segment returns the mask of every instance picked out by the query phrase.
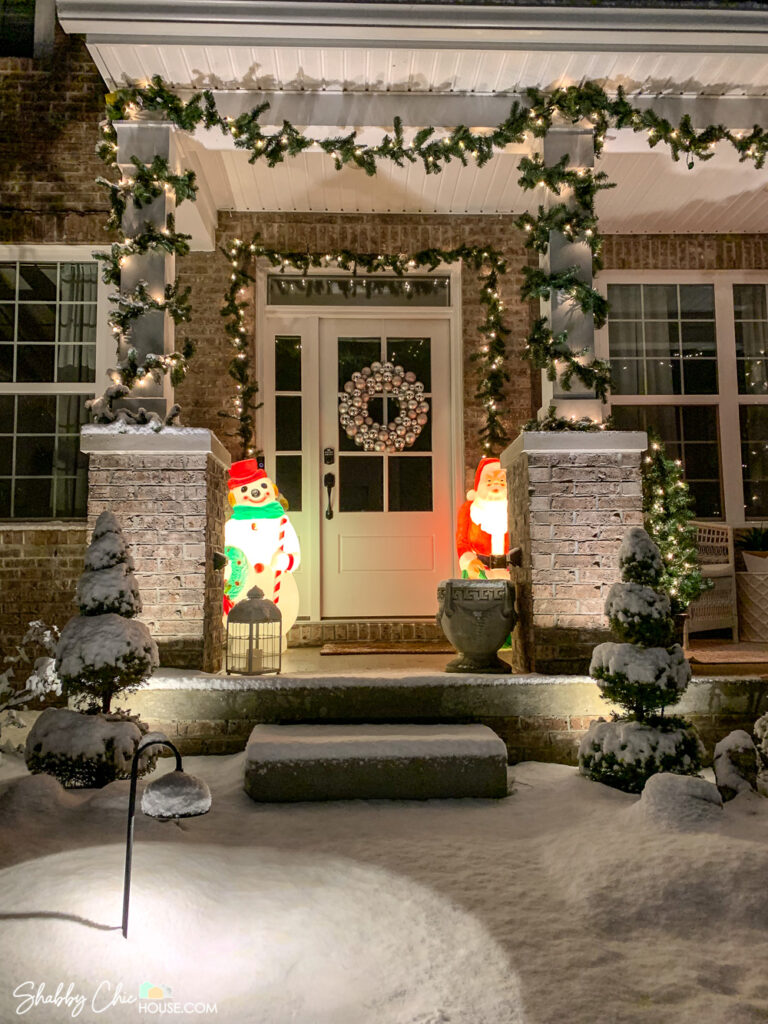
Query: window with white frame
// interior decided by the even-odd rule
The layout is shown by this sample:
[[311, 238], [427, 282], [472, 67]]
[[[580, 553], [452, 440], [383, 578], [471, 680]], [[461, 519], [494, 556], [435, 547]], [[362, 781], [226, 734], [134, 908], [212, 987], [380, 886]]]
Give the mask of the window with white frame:
[[597, 353], [610, 360], [614, 383], [610, 407], [617, 429], [655, 429], [673, 457], [681, 459], [699, 518], [726, 520], [735, 526], [768, 516], [768, 274], [749, 271], [713, 273], [613, 271], [601, 275], [600, 282], [610, 306], [608, 325], [597, 334]]
[[93, 396], [105, 370], [106, 349], [104, 291], [89, 247], [0, 247], [0, 519], [78, 518], [86, 514], [87, 486], [87, 459], [79, 451], [79, 428], [87, 419], [85, 401]]

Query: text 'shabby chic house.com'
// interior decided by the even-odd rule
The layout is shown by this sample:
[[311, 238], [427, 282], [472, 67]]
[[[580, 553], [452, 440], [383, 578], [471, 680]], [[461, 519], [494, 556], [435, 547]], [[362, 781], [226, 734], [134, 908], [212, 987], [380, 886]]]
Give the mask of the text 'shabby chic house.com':
[[[0, 519], [0, 628], [12, 642], [33, 618], [66, 620], [90, 525], [105, 507], [117, 512], [133, 548], [145, 612], [165, 665], [216, 671], [221, 665], [221, 578], [212, 557], [222, 547], [228, 460], [259, 451], [288, 501], [302, 547], [295, 645], [351, 636], [419, 635], [434, 614], [437, 582], [458, 573], [452, 533], [457, 511], [481, 456], [501, 453], [509, 481], [511, 536], [522, 549], [513, 657], [519, 670], [571, 671], [602, 634], [605, 590], [616, 578], [616, 550], [626, 527], [642, 522], [639, 464], [652, 427], [682, 461], [700, 519], [741, 527], [768, 517], [768, 171], [762, 166], [768, 122], [768, 12], [764, 4], [557, 4], [234, 2], [205, 7], [183, 0], [122, 4], [62, 0], [35, 5], [28, 54], [0, 57]], [[409, 366], [424, 385], [429, 421], [411, 443], [393, 452], [356, 445], [339, 425], [339, 393], [353, 372], [378, 360]], [[111, 383], [131, 386], [125, 406], [166, 414], [178, 402], [185, 430], [90, 428], [85, 403]], [[564, 417], [614, 418], [611, 431], [520, 433], [524, 424], [554, 403]], [[609, 360], [614, 383], [606, 405], [600, 400], [602, 361]], [[109, 305], [117, 285], [125, 300]]]

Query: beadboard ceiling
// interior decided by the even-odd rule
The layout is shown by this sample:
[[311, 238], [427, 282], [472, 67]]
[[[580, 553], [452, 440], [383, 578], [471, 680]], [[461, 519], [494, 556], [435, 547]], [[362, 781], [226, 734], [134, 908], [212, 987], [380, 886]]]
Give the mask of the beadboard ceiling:
[[[483, 168], [449, 164], [441, 174], [427, 176], [418, 164], [402, 169], [383, 163], [374, 179], [349, 166], [338, 172], [325, 154], [303, 154], [272, 170], [263, 163], [249, 164], [247, 153], [228, 149], [206, 149], [198, 140], [186, 140], [185, 158], [209, 189], [214, 206], [222, 210], [322, 212], [505, 213], [535, 209], [542, 197], [536, 193], [524, 193], [517, 183], [519, 154], [500, 154]], [[674, 163], [664, 151], [630, 151], [612, 151], [611, 139], [599, 165], [618, 186], [599, 195], [597, 205], [603, 231], [611, 233], [713, 232], [732, 233], [768, 231], [768, 173], [740, 163], [729, 146], [720, 146], [714, 158], [689, 172], [683, 162]]]

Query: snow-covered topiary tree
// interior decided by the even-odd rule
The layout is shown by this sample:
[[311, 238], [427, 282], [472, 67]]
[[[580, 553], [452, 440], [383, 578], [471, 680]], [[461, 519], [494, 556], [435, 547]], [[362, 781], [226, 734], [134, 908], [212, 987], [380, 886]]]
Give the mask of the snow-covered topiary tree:
[[78, 703], [91, 709], [109, 712], [112, 698], [118, 693], [132, 691], [142, 685], [159, 663], [157, 647], [146, 626], [133, 618], [141, 611], [141, 601], [133, 571], [134, 567], [117, 520], [113, 513], [105, 511], [98, 517], [85, 558], [85, 570], [78, 583], [76, 597], [81, 614], [70, 619], [63, 628], [56, 652], [56, 670], [67, 691]]
[[669, 598], [656, 589], [666, 571], [658, 548], [642, 527], [629, 529], [619, 550], [619, 563], [623, 582], [612, 585], [605, 605], [612, 628], [623, 643], [604, 643], [594, 648], [590, 669], [605, 699], [620, 705], [627, 714], [610, 721], [602, 719], [592, 723], [579, 748], [579, 766], [582, 774], [629, 792], [640, 792], [650, 776], [660, 771], [695, 775], [700, 768], [702, 749], [694, 728], [682, 718], [664, 716], [664, 707], [677, 702], [690, 681], [691, 670], [680, 646], [672, 643], [673, 623]]

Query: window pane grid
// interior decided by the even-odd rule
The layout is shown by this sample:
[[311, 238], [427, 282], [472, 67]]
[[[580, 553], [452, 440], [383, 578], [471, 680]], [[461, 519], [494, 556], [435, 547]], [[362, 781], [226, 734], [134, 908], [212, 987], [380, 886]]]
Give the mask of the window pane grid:
[[0, 382], [95, 382], [95, 351], [97, 312], [97, 280], [95, 263], [31, 263], [16, 260], [0, 263]]
[[714, 300], [714, 288], [710, 285], [616, 285], [608, 285], [609, 317], [609, 356], [614, 379], [614, 394], [716, 394], [718, 389]]
[[0, 518], [19, 518], [84, 517], [86, 513], [87, 493], [87, 459], [79, 452], [79, 427], [88, 420], [85, 405], [88, 395], [17, 395], [0, 395]]
[[768, 310], [766, 306], [766, 289], [764, 284], [734, 284], [733, 289], [738, 385], [739, 394], [768, 395]]
[[624, 406], [613, 404], [612, 413], [617, 429], [638, 430], [653, 430], [658, 434], [664, 444], [668, 457], [682, 460], [684, 476], [693, 497], [696, 515], [701, 518], [718, 519], [723, 518], [717, 405], [699, 406], [684, 405], [676, 406]]
[[742, 405], [739, 410], [740, 416], [744, 509], [746, 519], [761, 519], [768, 518], [768, 406]]

